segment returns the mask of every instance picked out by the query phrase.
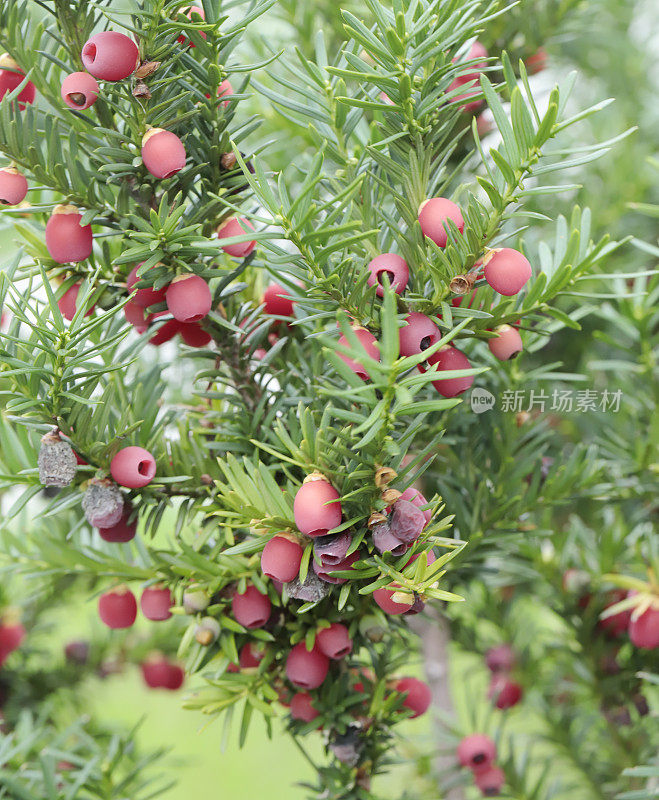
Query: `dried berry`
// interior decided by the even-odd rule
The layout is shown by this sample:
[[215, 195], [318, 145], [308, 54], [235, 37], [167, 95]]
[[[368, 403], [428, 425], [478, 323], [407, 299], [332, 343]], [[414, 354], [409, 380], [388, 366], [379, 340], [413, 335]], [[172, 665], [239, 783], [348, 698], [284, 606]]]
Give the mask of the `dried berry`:
[[93, 527], [104, 528], [111, 528], [119, 523], [122, 517], [124, 506], [123, 496], [117, 486], [111, 481], [107, 479], [92, 479], [89, 484], [82, 500], [82, 507], [87, 519]]
[[61, 439], [59, 431], [55, 430], [42, 437], [38, 459], [39, 479], [43, 486], [65, 487], [71, 484], [76, 474], [78, 464], [74, 453], [69, 443]]

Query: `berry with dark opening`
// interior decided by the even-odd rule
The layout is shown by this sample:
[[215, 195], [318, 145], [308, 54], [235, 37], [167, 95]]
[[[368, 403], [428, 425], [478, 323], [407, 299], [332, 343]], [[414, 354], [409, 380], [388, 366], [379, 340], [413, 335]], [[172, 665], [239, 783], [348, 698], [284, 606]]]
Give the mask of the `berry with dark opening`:
[[42, 437], [38, 460], [39, 478], [42, 485], [49, 486], [64, 487], [70, 485], [76, 475], [78, 463], [75, 455], [69, 443], [61, 439], [58, 429], [48, 433]]
[[[427, 362], [429, 366], [437, 365], [437, 371], [439, 376], [442, 372], [471, 369], [471, 365], [466, 356], [453, 346], [447, 346], [442, 348], [429, 357]], [[453, 398], [467, 391], [473, 383], [474, 375], [460, 377], [446, 378], [439, 378], [431, 383], [444, 398]]]
[[390, 286], [397, 294], [401, 294], [405, 289], [409, 280], [409, 269], [406, 261], [400, 255], [393, 253], [385, 253], [376, 257], [370, 261], [367, 267], [369, 274], [367, 282], [368, 286], [377, 286], [376, 294], [379, 298], [384, 296], [384, 275], [388, 277]]
[[371, 530], [372, 540], [375, 547], [381, 555], [388, 552], [395, 556], [401, 556], [407, 549], [407, 545], [395, 536], [391, 528], [389, 521], [374, 524]]
[[[7, 53], [0, 55], [0, 100], [2, 100], [6, 94], [13, 92], [25, 80], [25, 74], [16, 62]], [[19, 109], [24, 110], [26, 105], [34, 103], [36, 95], [36, 86], [29, 80], [17, 96]]]
[[120, 485], [130, 488], [142, 488], [152, 481], [156, 473], [156, 462], [152, 454], [144, 448], [136, 446], [129, 446], [117, 452], [112, 459], [110, 466], [110, 471], [114, 480]]
[[419, 206], [418, 217], [423, 235], [431, 239], [438, 247], [442, 248], [446, 246], [448, 236], [446, 224], [450, 219], [456, 226], [461, 234], [464, 229], [464, 220], [460, 208], [452, 201], [446, 198], [436, 197], [425, 201]]
[[496, 744], [488, 735], [476, 733], [463, 738], [459, 744], [457, 750], [458, 759], [461, 765], [470, 769], [482, 769], [493, 763], [497, 756]]
[[[165, 301], [167, 286], [157, 290], [149, 286], [142, 288], [138, 288], [131, 302], [143, 308], [147, 308]], [[149, 271], [138, 277], [138, 271], [144, 262], [141, 262], [132, 269], [127, 278], [126, 284], [128, 292], [132, 292], [137, 284], [146, 280]], [[162, 266], [161, 264], [156, 264], [155, 267]]]
[[631, 618], [629, 622], [628, 630], [631, 642], [638, 648], [646, 649], [650, 650], [659, 648], [659, 598], [654, 603], [654, 605], [650, 605], [644, 612], [639, 615], [632, 614]]
[[[355, 327], [353, 330], [358, 340], [362, 350], [370, 357], [377, 361], [380, 361], [380, 353], [378, 344], [376, 338], [367, 329], [360, 327]], [[339, 356], [353, 372], [365, 381], [369, 378], [369, 374], [367, 370], [360, 362], [341, 353], [338, 353]], [[339, 345], [352, 349], [352, 345], [343, 334], [338, 341]]]
[[393, 507], [393, 511], [389, 521], [391, 531], [396, 538], [402, 542], [409, 545], [419, 537], [426, 524], [425, 514], [411, 501], [398, 498]]
[[124, 501], [123, 496], [117, 486], [108, 479], [98, 479], [94, 478], [89, 483], [82, 500], [82, 507], [87, 519], [92, 526], [99, 528], [112, 528], [120, 522], [124, 509]]
[[45, 241], [50, 257], [58, 263], [80, 262], [86, 260], [93, 253], [93, 238], [91, 225], [80, 225], [82, 217], [77, 208], [71, 205], [59, 205], [54, 208], [45, 228]]
[[303, 641], [294, 646], [288, 655], [286, 663], [286, 674], [291, 683], [300, 688], [308, 690], [318, 688], [324, 681], [327, 676], [329, 668], [329, 659], [316, 645], [311, 651], [307, 650], [305, 642]]
[[296, 494], [294, 501], [294, 520], [301, 533], [311, 537], [323, 536], [341, 523], [342, 511], [339, 493], [329, 482], [326, 478], [318, 473], [312, 473], [305, 481]]
[[483, 258], [484, 276], [486, 281], [492, 289], [505, 296], [513, 296], [519, 292], [532, 276], [532, 269], [530, 263], [522, 253], [510, 248], [502, 248], [490, 252]]
[[[377, 605], [386, 613], [390, 615], [399, 615], [410, 611], [414, 603], [414, 597], [410, 594], [402, 593], [399, 588], [394, 585], [394, 588], [382, 588], [378, 589], [373, 592], [373, 598]], [[393, 595], [397, 595], [395, 601]]]
[[508, 672], [514, 668], [516, 660], [515, 655], [511, 647], [507, 644], [501, 644], [489, 649], [485, 656], [485, 664], [492, 673]]
[[432, 700], [432, 696], [430, 688], [425, 682], [413, 677], [406, 677], [397, 681], [395, 685], [396, 691], [405, 695], [403, 703], [403, 707], [411, 710], [413, 719], [423, 715], [429, 708]]
[[97, 79], [112, 82], [120, 81], [130, 76], [135, 70], [139, 63], [139, 53], [138, 48], [134, 41], [124, 34], [114, 31], [102, 31], [90, 37], [82, 48], [81, 59], [86, 70]]
[[[239, 218], [234, 217], [227, 220], [216, 228], [216, 232], [219, 239], [225, 239], [244, 235], [254, 230], [253, 226], [245, 217]], [[221, 246], [228, 255], [238, 258], [244, 258], [250, 254], [254, 249], [256, 245], [256, 240], [250, 240], [245, 242], [233, 243]]]
[[269, 620], [271, 609], [271, 603], [269, 598], [266, 594], [262, 594], [254, 585], [248, 585], [244, 593], [234, 592], [232, 599], [232, 612], [235, 619], [238, 623], [249, 629], [262, 627]]
[[486, 769], [480, 770], [476, 770], [474, 774], [475, 784], [481, 791], [484, 796], [491, 797], [496, 797], [500, 795], [505, 782], [505, 774], [498, 766], [491, 765]]
[[321, 629], [316, 635], [316, 644], [320, 651], [329, 658], [335, 660], [342, 659], [352, 651], [353, 643], [349, 635], [348, 628], [340, 623], [332, 623], [330, 627]]
[[404, 324], [399, 330], [399, 343], [400, 355], [406, 357], [416, 355], [424, 351], [439, 340], [441, 336], [440, 330], [430, 317], [418, 312], [413, 312], [405, 318]]
[[206, 281], [198, 275], [187, 274], [175, 278], [166, 291], [166, 300], [168, 308], [177, 321], [187, 323], [197, 322], [208, 314], [212, 306], [212, 297], [210, 289]]
[[494, 704], [496, 708], [503, 710], [510, 708], [518, 704], [523, 695], [523, 690], [520, 684], [513, 680], [505, 674], [502, 673], [492, 674], [488, 692], [488, 697]]
[[142, 160], [146, 169], [155, 177], [159, 179], [167, 179], [174, 176], [185, 167], [186, 159], [186, 151], [182, 141], [173, 132], [158, 128], [152, 128], [143, 135], [141, 151]]
[[339, 576], [333, 573], [344, 571], [348, 571], [352, 570], [354, 564], [359, 558], [359, 552], [354, 552], [337, 564], [329, 566], [324, 566], [313, 560], [313, 567], [314, 571], [319, 578], [325, 582], [337, 585], [347, 583], [347, 578]]
[[110, 628], [115, 629], [129, 628], [134, 624], [137, 614], [137, 602], [133, 593], [125, 586], [120, 586], [101, 595], [98, 601], [98, 610], [101, 621]]
[[283, 582], [288, 582], [294, 579], [298, 574], [303, 553], [303, 549], [295, 537], [289, 534], [282, 533], [273, 537], [266, 543], [261, 556], [261, 569], [266, 576]]
[[62, 83], [61, 90], [62, 99], [69, 108], [77, 110], [85, 110], [91, 107], [97, 101], [100, 90], [97, 80], [90, 74], [86, 72], [75, 72], [68, 75]]
[[512, 359], [518, 355], [523, 349], [523, 343], [519, 331], [510, 325], [505, 324], [495, 328], [496, 337], [488, 339], [488, 346], [492, 354], [498, 359], [503, 361]]
[[279, 284], [274, 283], [268, 286], [263, 295], [264, 310], [266, 314], [270, 315], [288, 317], [293, 317], [294, 302], [287, 289]]
[[307, 692], [298, 692], [291, 698], [290, 705], [290, 713], [292, 718], [298, 720], [308, 723], [319, 717], [319, 712], [314, 708], [312, 698]]
[[140, 599], [140, 607], [143, 614], [147, 619], [154, 621], [163, 621], [168, 619], [172, 616], [171, 609], [173, 601], [169, 588], [157, 585], [153, 585], [144, 589]]
[[316, 537], [313, 544], [314, 550], [314, 558], [324, 567], [329, 567], [341, 563], [347, 556], [348, 550], [352, 541], [352, 536], [347, 530], [336, 534], [331, 534], [327, 536]]
[[14, 168], [7, 167], [0, 170], [0, 204], [11, 206], [17, 205], [23, 201], [27, 195], [28, 187], [27, 180], [24, 175]]

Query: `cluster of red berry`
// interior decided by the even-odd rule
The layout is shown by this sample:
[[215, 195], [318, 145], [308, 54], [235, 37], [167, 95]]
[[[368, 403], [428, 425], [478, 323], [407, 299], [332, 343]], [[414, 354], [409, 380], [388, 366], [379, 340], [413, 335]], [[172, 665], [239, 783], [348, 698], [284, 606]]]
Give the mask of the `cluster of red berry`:
[[459, 744], [457, 750], [458, 759], [461, 765], [471, 770], [473, 774], [475, 783], [484, 796], [499, 796], [505, 783], [505, 774], [495, 763], [497, 756], [497, 750], [495, 742], [488, 735], [476, 733], [465, 737]]

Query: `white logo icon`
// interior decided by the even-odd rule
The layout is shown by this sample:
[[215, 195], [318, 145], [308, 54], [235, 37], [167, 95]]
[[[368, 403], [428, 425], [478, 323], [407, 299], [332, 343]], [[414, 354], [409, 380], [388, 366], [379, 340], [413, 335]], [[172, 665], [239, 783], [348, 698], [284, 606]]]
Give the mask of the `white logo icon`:
[[476, 388], [471, 392], [470, 401], [472, 411], [477, 414], [483, 413], [494, 407], [495, 403], [495, 396], [487, 390], [482, 388]]

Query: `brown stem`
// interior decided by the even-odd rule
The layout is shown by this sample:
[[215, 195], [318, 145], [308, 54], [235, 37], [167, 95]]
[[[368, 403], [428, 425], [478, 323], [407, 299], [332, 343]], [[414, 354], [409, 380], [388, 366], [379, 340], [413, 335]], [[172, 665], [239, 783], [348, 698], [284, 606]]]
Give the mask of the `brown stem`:
[[[444, 718], [454, 716], [455, 712], [450, 689], [449, 674], [449, 654], [450, 632], [447, 620], [437, 608], [427, 605], [424, 614], [410, 618], [410, 625], [419, 636], [426, 680], [432, 692], [432, 708], [441, 711]], [[434, 762], [435, 774], [440, 777], [448, 771], [455, 769], [455, 758], [450, 754], [442, 753], [438, 747]], [[443, 800], [464, 800], [463, 788], [457, 785], [444, 793]], [[435, 722], [438, 732], [441, 723]]]

